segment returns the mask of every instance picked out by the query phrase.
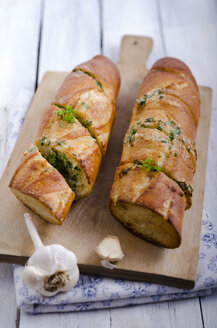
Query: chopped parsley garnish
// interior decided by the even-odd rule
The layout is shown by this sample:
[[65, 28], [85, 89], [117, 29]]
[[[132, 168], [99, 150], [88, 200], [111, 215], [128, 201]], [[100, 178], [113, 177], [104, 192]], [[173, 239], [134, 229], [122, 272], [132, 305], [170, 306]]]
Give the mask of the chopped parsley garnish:
[[146, 128], [148, 126], [147, 123], [151, 123], [155, 122], [155, 119], [151, 117], [149, 117], [143, 121], [141, 125], [141, 127]]
[[46, 156], [46, 160], [54, 167], [56, 167], [56, 157], [55, 153], [51, 153]]
[[61, 122], [60, 120], [59, 125], [59, 126], [63, 128], [64, 126], [65, 128], [65, 126], [64, 122]]
[[142, 164], [143, 168], [145, 168], [145, 170], [155, 172], [161, 172], [162, 170], [162, 168], [155, 163], [154, 164], [151, 158], [147, 158], [149, 159], [144, 160]]
[[162, 168], [156, 164], [155, 163], [151, 170], [152, 171], [161, 172], [162, 170]]
[[68, 121], [66, 122], [73, 123], [74, 121], [74, 109], [71, 107], [67, 105], [63, 106], [65, 107], [57, 106], [60, 108], [57, 112], [57, 115], [64, 121]]
[[66, 141], [64, 140], [59, 140], [58, 139], [57, 144], [60, 145], [66, 144]]
[[149, 158], [145, 160], [144, 161], [142, 165], [147, 171], [150, 171], [152, 167], [152, 160], [153, 159]]
[[181, 181], [177, 181], [178, 184], [182, 190], [185, 194], [186, 195], [192, 197], [193, 193], [193, 189], [191, 185]]
[[170, 133], [169, 137], [171, 141], [175, 138], [175, 136], [179, 135], [181, 132], [181, 130], [179, 126], [177, 126], [177, 128], [173, 130], [170, 131]]
[[156, 89], [158, 90], [153, 91], [155, 92], [144, 94], [143, 97], [139, 98], [136, 99], [137, 104], [142, 105], [140, 106], [145, 106], [148, 100], [149, 99], [154, 96], [157, 96], [163, 93], [160, 89]]
[[86, 120], [85, 123], [85, 127], [91, 126], [92, 125], [92, 121]]
[[87, 109], [91, 108], [92, 107], [88, 105], [84, 102], [81, 102], [82, 107], [83, 106]]
[[128, 135], [126, 143], [128, 143], [132, 144], [135, 138], [135, 135], [137, 131], [138, 130], [133, 127], [131, 127], [129, 133], [129, 135]]
[[48, 138], [45, 136], [43, 136], [40, 141], [41, 146], [48, 145], [50, 145], [50, 141], [46, 139]]
[[136, 159], [135, 161], [134, 159], [134, 163], [137, 167], [142, 166], [142, 162], [141, 162]]
[[32, 148], [28, 150], [28, 153], [34, 152], [37, 148], [37, 146], [36, 146], [32, 147]]
[[157, 125], [157, 129], [161, 131], [163, 131], [163, 126], [162, 128], [161, 123], [164, 123], [162, 121], [158, 121]]
[[152, 122], [155, 122], [155, 119], [151, 117], [148, 118], [143, 121], [146, 123]]
[[74, 69], [73, 72], [78, 71], [80, 71], [88, 75], [94, 79], [99, 88], [103, 91], [103, 87], [100, 81], [98, 80], [97, 79], [95, 75], [94, 74], [87, 71], [85, 71], [82, 69]]
[[98, 80], [96, 80], [96, 83], [101, 90], [103, 90], [103, 88], [101, 82]]
[[[78, 173], [80, 170], [81, 169], [77, 166], [74, 166], [67, 158], [64, 154], [59, 153], [55, 148], [52, 148], [52, 151], [45, 157], [49, 163], [61, 173], [65, 179], [69, 184], [72, 190], [76, 190], [76, 184], [78, 177]], [[77, 174], [76, 172], [77, 170]]]
[[131, 168], [132, 167], [128, 167], [130, 168], [124, 169], [119, 173], [119, 177], [121, 178], [122, 176], [127, 174], [129, 170], [130, 172]]

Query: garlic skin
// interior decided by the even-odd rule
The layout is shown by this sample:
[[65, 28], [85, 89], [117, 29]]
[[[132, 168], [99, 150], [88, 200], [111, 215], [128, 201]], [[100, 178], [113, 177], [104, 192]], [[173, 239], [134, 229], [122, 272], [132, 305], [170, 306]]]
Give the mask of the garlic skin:
[[124, 256], [124, 254], [121, 248], [120, 242], [118, 237], [116, 236], [107, 235], [100, 243], [96, 248], [96, 251], [100, 258], [107, 261], [112, 262], [121, 261]]
[[43, 281], [42, 277], [43, 277], [42, 273], [36, 268], [33, 266], [28, 265], [30, 266], [25, 266], [25, 267], [22, 273], [22, 279], [26, 286], [32, 289], [37, 290], [41, 289], [43, 286]]
[[117, 268], [117, 266], [106, 260], [101, 260], [101, 265], [106, 268], [112, 270], [115, 268]]
[[33, 223], [29, 214], [25, 213], [24, 215], [26, 222], [27, 227], [34, 244], [36, 250], [27, 262], [22, 274], [22, 279], [25, 285], [30, 288], [36, 290], [45, 296], [53, 296], [59, 292], [63, 292], [68, 291], [73, 288], [76, 284], [79, 278], [79, 270], [77, 264], [77, 260], [75, 254], [67, 249], [61, 245], [55, 244], [44, 246], [41, 241], [36, 229]]

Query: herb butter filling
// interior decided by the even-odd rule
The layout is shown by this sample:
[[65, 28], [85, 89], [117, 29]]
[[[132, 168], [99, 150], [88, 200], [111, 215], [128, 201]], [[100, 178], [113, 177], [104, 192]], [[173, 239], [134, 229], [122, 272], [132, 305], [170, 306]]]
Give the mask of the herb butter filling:
[[96, 75], [90, 72], [86, 71], [82, 69], [74, 69], [73, 72], [80, 71], [94, 79], [98, 87], [103, 91], [104, 91], [102, 84], [97, 78]]
[[152, 92], [148, 92], [148, 93], [143, 95], [141, 98], [137, 98], [136, 101], [137, 104], [141, 106], [145, 106], [148, 100], [153, 97], [159, 95], [159, 98], [162, 99], [164, 98], [163, 93], [164, 92], [160, 89], [158, 89]]
[[[181, 134], [181, 130], [179, 126], [173, 121], [164, 122], [160, 120], [156, 120], [150, 117], [141, 122], [140, 121], [135, 123], [134, 126], [131, 126], [125, 140], [125, 144], [128, 144], [133, 147], [137, 131], [138, 132], [141, 128], [145, 128], [157, 129], [161, 131], [165, 134], [165, 138], [160, 140], [162, 141], [160, 142], [169, 144], [169, 149], [171, 149], [174, 143], [175, 139], [179, 142], [182, 142], [189, 153], [189, 151], [186, 147], [184, 141], [178, 136]], [[162, 172], [177, 183], [184, 193], [187, 198], [192, 197], [193, 190], [192, 186], [184, 181], [179, 181], [162, 167], [157, 164], [159, 163], [154, 163], [150, 157], [142, 161], [134, 160], [134, 167], [142, 167], [148, 172]], [[129, 169], [128, 169], [123, 172], [121, 172], [121, 176], [128, 173]], [[178, 152], [174, 152], [173, 154], [174, 158], [178, 156]], [[169, 129], [165, 130], [166, 127], [169, 127]]]
[[149, 92], [145, 94], [141, 97], [136, 99], [136, 102], [138, 106], [138, 109], [143, 108], [146, 104], [150, 98], [159, 96], [159, 99], [163, 99], [164, 97], [164, 95], [168, 95], [174, 97], [178, 99], [186, 105], [189, 109], [194, 121], [197, 127], [198, 125], [198, 120], [191, 106], [185, 101], [181, 98], [175, 93], [170, 91], [167, 91], [167, 87], [165, 91], [165, 89], [158, 89], [151, 92]]
[[61, 173], [73, 191], [76, 192], [77, 184], [79, 177], [78, 172], [82, 170], [78, 166], [74, 166], [71, 161], [69, 161], [65, 155], [60, 153], [55, 149], [51, 147], [51, 150], [45, 158], [49, 163]]
[[152, 117], [149, 117], [144, 120], [135, 122], [134, 126], [130, 127], [128, 135], [125, 144], [129, 143], [132, 147], [135, 139], [135, 135], [140, 128], [144, 128], [157, 129], [160, 131], [164, 132], [167, 136], [166, 140], [161, 139], [163, 143], [168, 143], [173, 140], [177, 138], [182, 142], [189, 153], [193, 162], [194, 170], [196, 165], [195, 160], [196, 156], [195, 152], [196, 152], [194, 145], [186, 138], [182, 135], [182, 132], [180, 126], [174, 121], [170, 120], [166, 121], [158, 120]]
[[88, 181], [83, 171], [79, 166], [77, 162], [74, 158], [69, 157], [64, 153], [55, 147], [65, 146], [66, 142], [65, 140], [60, 140], [56, 142], [56, 146], [51, 145], [51, 141], [46, 138], [48, 137], [42, 137], [39, 143], [39, 149], [42, 155], [54, 168], [58, 170], [60, 174], [64, 177], [67, 182], [72, 190], [76, 193], [76, 199], [81, 198], [85, 196], [87, 192], [87, 186], [89, 186]]

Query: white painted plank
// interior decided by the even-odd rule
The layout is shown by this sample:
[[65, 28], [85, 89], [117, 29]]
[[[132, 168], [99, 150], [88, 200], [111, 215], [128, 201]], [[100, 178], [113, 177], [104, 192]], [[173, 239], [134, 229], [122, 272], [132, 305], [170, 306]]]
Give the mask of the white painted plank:
[[110, 328], [110, 310], [102, 310], [98, 311], [77, 312], [73, 313], [56, 313], [32, 315], [21, 311], [20, 320], [20, 328], [39, 328], [37, 327], [45, 328], [43, 327], [50, 328], [73, 328], [77, 327], [82, 328]]
[[99, 4], [97, 0], [82, 1], [78, 0], [45, 0], [44, 16], [42, 28], [42, 34], [40, 58], [39, 80], [41, 79], [45, 71], [49, 70], [66, 71], [70, 71], [76, 65], [100, 53], [100, 29], [99, 8]]
[[217, 324], [217, 289], [215, 289], [212, 291], [212, 295], [208, 297], [201, 297], [201, 302], [203, 315], [204, 323], [205, 328], [216, 328]]
[[0, 123], [0, 178], [2, 174], [7, 162], [8, 152], [8, 128], [9, 116], [9, 112], [8, 107], [4, 106], [6, 107], [0, 107], [1, 118]]
[[[157, 303], [118, 309], [111, 309], [111, 328], [129, 328], [133, 327], [154, 328], [184, 328], [182, 327], [191, 328], [202, 328], [202, 322], [201, 320], [199, 303], [192, 299], [188, 300], [172, 301], [169, 302]], [[192, 316], [190, 311], [193, 311]]]
[[103, 16], [103, 54], [107, 56], [115, 62], [117, 62], [119, 58], [119, 50], [121, 37], [126, 34], [148, 36], [154, 38], [154, 46], [147, 63], [149, 67], [157, 59], [164, 56], [164, 49], [161, 36], [159, 17], [159, 12], [157, 4], [157, 0], [136, 0], [132, 1], [118, 0], [120, 1], [112, 0], [105, 0], [102, 2]]
[[20, 317], [20, 323], [19, 328], [50, 328], [74, 328], [79, 327], [79, 323], [78, 314], [76, 313], [60, 313], [40, 314], [34, 315], [26, 313], [22, 311], [21, 310]]
[[[216, 63], [217, 53], [217, 27], [217, 3], [215, 0], [199, 1], [198, 0], [182, 1], [160, 0], [160, 4], [162, 19], [163, 33], [167, 55], [177, 57], [185, 61], [192, 70], [199, 84], [210, 86], [216, 88], [217, 67]], [[214, 103], [216, 103], [217, 97], [217, 92], [214, 95]]]
[[102, 328], [110, 328], [110, 312], [111, 310], [107, 309], [109, 310], [99, 310], [95, 311], [79, 312], [78, 314], [79, 324], [79, 328]]
[[[28, 107], [34, 92], [37, 63], [37, 57], [40, 17], [41, 0], [30, 1], [26, 0], [15, 1], [11, 0], [6, 1], [0, 0], [0, 19], [1, 23], [0, 36], [0, 70], [1, 74], [0, 81], [0, 108], [8, 108], [10, 118], [9, 133], [9, 137], [11, 137], [11, 126], [16, 121], [19, 127], [21, 126], [24, 115]], [[16, 136], [10, 140], [9, 151], [13, 148]]]
[[15, 323], [17, 315], [17, 309], [15, 295], [14, 282], [13, 280], [12, 265], [6, 264], [2, 264], [1, 262], [0, 267], [0, 327], [15, 328]]

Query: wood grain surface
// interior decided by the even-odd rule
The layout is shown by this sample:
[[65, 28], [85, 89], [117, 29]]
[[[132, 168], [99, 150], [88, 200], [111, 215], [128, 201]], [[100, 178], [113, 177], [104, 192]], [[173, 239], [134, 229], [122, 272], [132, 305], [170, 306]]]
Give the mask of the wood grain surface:
[[[192, 208], [185, 213], [182, 244], [177, 250], [168, 250], [154, 246], [133, 235], [120, 225], [111, 215], [108, 208], [109, 194], [113, 179], [115, 169], [120, 159], [123, 138], [129, 124], [132, 109], [141, 82], [147, 70], [144, 63], [152, 47], [152, 39], [143, 37], [125, 36], [122, 41], [119, 64], [122, 80], [121, 90], [118, 98], [116, 119], [106, 157], [102, 163], [98, 178], [91, 194], [86, 198], [73, 204], [67, 219], [62, 227], [52, 225], [45, 222], [29, 210], [45, 244], [58, 243], [62, 244], [76, 253], [81, 271], [88, 273], [96, 273], [107, 276], [112, 276], [143, 281], [148, 281], [180, 287], [193, 288], [196, 275], [201, 225], [205, 179], [210, 118], [211, 106], [211, 88], [199, 87], [202, 101], [200, 122], [197, 137], [198, 165], [194, 180], [195, 189]], [[5, 231], [0, 236], [0, 260], [5, 262], [24, 263], [34, 250], [24, 223], [23, 214], [28, 209], [16, 199], [7, 186], [25, 150], [36, 135], [41, 110], [50, 102], [67, 73], [55, 72], [47, 72], [44, 77], [36, 93], [25, 120], [16, 144], [3, 176], [0, 187], [1, 198], [0, 231]], [[98, 257], [95, 252], [95, 247], [106, 234], [118, 235], [126, 258], [117, 264], [117, 268], [113, 270], [103, 268]]]

